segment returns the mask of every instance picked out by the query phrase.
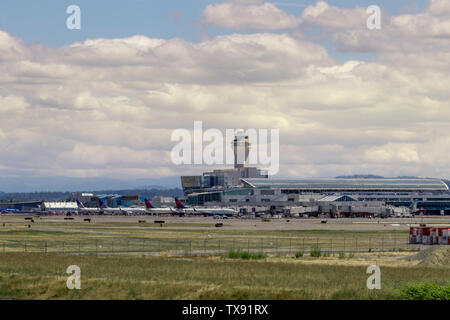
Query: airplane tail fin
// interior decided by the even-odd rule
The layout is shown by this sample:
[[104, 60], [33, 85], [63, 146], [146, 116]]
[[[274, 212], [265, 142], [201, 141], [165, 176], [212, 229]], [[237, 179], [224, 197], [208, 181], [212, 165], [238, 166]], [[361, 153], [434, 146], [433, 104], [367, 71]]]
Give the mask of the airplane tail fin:
[[105, 209], [103, 208], [107, 208], [107, 206], [99, 197], [99, 202], [100, 208]]
[[150, 209], [154, 208], [150, 201], [151, 200], [146, 199], [145, 201], [146, 209]]
[[417, 212], [417, 208], [418, 200], [416, 199], [414, 199], [411, 203], [409, 207], [411, 211], [415, 212], [416, 210]]
[[84, 208], [84, 205], [78, 200], [76, 200], [76, 201], [78, 208]]
[[186, 207], [176, 198], [175, 197], [176, 208], [179, 209], [183, 209]]

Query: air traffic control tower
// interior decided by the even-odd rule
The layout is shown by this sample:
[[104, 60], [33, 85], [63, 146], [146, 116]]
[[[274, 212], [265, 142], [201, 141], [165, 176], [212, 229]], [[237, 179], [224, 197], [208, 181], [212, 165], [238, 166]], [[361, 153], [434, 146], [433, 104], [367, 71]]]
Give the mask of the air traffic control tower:
[[201, 175], [197, 176], [181, 176], [181, 182], [185, 196], [186, 195], [196, 192], [208, 192], [222, 190], [222, 191], [242, 186], [241, 178], [268, 178], [267, 172], [258, 168], [248, 166], [248, 161], [251, 143], [248, 135], [237, 133], [232, 143], [234, 154], [234, 168], [224, 169], [216, 169], [210, 172], [205, 172]]
[[233, 141], [234, 159], [234, 167], [235, 169], [247, 167], [248, 165], [248, 160], [250, 148], [251, 143], [250, 145], [249, 137], [244, 135], [236, 135]]

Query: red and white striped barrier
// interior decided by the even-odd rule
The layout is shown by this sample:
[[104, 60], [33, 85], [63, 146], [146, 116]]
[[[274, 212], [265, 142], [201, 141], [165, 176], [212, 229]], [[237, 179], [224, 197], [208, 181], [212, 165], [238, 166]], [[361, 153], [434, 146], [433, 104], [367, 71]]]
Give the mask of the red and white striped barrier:
[[423, 244], [428, 245], [441, 244], [450, 244], [450, 238], [449, 227], [410, 227], [410, 244]]

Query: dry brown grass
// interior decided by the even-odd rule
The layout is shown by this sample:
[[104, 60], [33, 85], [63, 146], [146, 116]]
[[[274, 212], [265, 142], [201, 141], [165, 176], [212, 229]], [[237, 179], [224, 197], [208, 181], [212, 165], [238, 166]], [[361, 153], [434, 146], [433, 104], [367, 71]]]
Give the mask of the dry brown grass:
[[[273, 257], [261, 260], [232, 260], [222, 257], [197, 257], [147, 256], [116, 256], [68, 255], [25, 253], [0, 254], [0, 296], [23, 298], [52, 299], [391, 299], [396, 298], [401, 287], [412, 282], [427, 282], [439, 284], [450, 284], [450, 276], [447, 269], [432, 269], [402, 265], [382, 265], [382, 291], [369, 291], [366, 287], [366, 268], [372, 262], [344, 265], [334, 258], [301, 258], [287, 257], [283, 260]], [[65, 269], [73, 263], [81, 267], [82, 290], [67, 290]]]
[[[407, 232], [399, 230], [378, 231], [368, 230], [230, 230], [225, 227], [205, 229], [205, 225], [180, 223], [157, 228], [151, 227], [147, 224], [112, 222], [91, 223], [51, 221], [43, 219], [29, 226], [21, 219], [0, 225], [0, 296], [45, 299], [392, 299], [398, 297], [400, 288], [411, 282], [425, 282], [448, 285], [450, 281], [448, 268], [420, 266], [418, 260], [399, 259], [412, 254], [404, 252], [367, 252], [369, 248], [381, 245], [391, 251], [393, 243], [406, 243]], [[223, 253], [231, 249], [248, 251], [249, 245], [252, 252], [264, 251], [269, 253], [266, 259], [245, 261], [237, 259], [228, 259], [223, 256], [173, 256], [168, 253], [194, 253], [212, 254], [220, 247]], [[359, 249], [366, 253], [356, 253], [350, 259], [348, 251], [344, 259], [339, 259], [339, 255], [315, 258], [306, 253], [302, 258], [295, 258], [294, 253], [300, 250], [307, 251], [317, 246], [332, 247], [335, 251], [356, 246], [356, 240]], [[382, 291], [369, 291], [366, 287], [366, 267], [372, 263], [382, 267]], [[82, 289], [73, 291], [66, 288], [66, 268], [74, 263], [82, 269]], [[148, 251], [155, 252], [160, 251], [167, 254], [142, 256], [140, 252]], [[99, 253], [99, 255], [76, 255], [81, 245], [81, 252]], [[48, 252], [63, 252], [67, 254], [43, 253], [47, 241]], [[134, 254], [108, 254], [127, 251], [136, 250]], [[380, 236], [391, 239], [390, 243], [379, 241]], [[4, 242], [6, 253], [2, 253]]]

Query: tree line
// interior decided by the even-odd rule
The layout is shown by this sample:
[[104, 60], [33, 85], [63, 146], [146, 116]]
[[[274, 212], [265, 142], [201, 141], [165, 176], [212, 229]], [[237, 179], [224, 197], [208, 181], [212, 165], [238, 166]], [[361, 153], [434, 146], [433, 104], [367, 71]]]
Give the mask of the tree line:
[[[0, 192], [0, 202], [27, 201], [68, 201], [72, 199], [73, 192], [18, 192], [10, 193]], [[137, 195], [151, 198], [155, 196], [178, 197], [183, 195], [182, 189], [178, 188], [153, 188], [149, 189], [137, 189], [115, 190], [107, 190], [89, 191], [95, 195], [110, 194], [117, 194], [127, 196]]]

